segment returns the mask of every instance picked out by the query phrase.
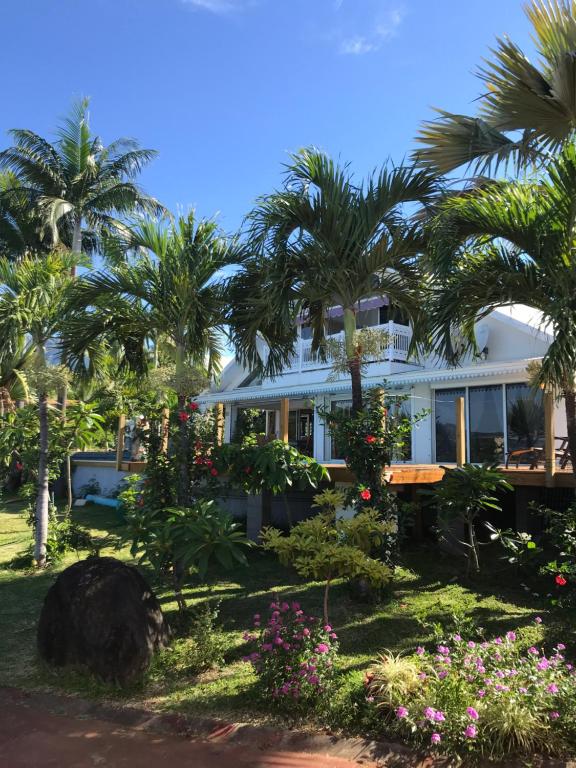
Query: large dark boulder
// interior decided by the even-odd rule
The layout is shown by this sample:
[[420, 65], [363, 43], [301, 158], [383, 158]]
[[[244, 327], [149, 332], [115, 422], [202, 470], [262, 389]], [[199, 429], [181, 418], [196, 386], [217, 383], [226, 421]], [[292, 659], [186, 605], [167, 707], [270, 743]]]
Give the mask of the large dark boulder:
[[67, 568], [60, 574], [46, 595], [39, 622], [37, 636], [39, 654], [47, 663], [59, 667], [69, 665], [83, 665], [103, 680], [124, 686], [147, 668], [154, 652], [167, 643], [168, 630], [159, 604], [150, 587], [136, 568], [109, 557], [91, 557]]

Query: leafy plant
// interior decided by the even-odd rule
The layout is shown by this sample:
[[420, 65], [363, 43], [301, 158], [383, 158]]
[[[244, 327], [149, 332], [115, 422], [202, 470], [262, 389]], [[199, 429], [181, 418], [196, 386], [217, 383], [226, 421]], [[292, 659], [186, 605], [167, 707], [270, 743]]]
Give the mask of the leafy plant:
[[549, 653], [533, 646], [526, 651], [517, 638], [515, 631], [489, 641], [468, 639], [458, 633], [440, 643], [431, 652], [419, 646], [414, 655], [400, 658], [387, 654], [372, 667], [366, 678], [367, 699], [380, 710], [386, 733], [402, 737], [419, 747], [428, 747], [452, 756], [472, 753], [497, 759], [517, 754], [530, 757], [545, 753], [562, 753], [574, 737], [572, 722], [575, 709], [576, 679], [572, 665], [564, 659], [565, 644], [560, 643]]
[[324, 598], [324, 622], [328, 625], [329, 590], [333, 580], [340, 577], [362, 579], [375, 588], [383, 587], [390, 581], [393, 571], [373, 554], [382, 546], [386, 537], [394, 533], [395, 523], [383, 520], [375, 509], [360, 512], [350, 519], [335, 518], [332, 513], [322, 513], [300, 522], [294, 526], [288, 536], [273, 528], [264, 529], [261, 546], [276, 553], [283, 564], [292, 564], [301, 576], [325, 581]]
[[263, 623], [260, 613], [254, 616], [254, 634], [244, 633], [244, 641], [255, 644], [256, 650], [244, 657], [244, 661], [251, 662], [258, 676], [261, 694], [268, 701], [292, 708], [308, 707], [327, 695], [331, 688], [335, 671], [334, 664], [338, 650], [337, 636], [330, 625], [306, 614], [297, 602], [278, 602], [271, 603], [269, 619]]
[[[422, 491], [421, 493], [430, 495], [437, 508], [439, 527], [443, 535], [455, 540], [463, 547], [466, 554], [468, 565], [476, 572], [480, 572], [479, 544], [474, 526], [487, 511], [501, 511], [502, 507], [496, 493], [513, 489], [496, 465], [482, 465], [466, 464], [462, 467], [446, 468], [443, 479], [430, 491]], [[454, 530], [454, 522], [463, 524], [466, 538], [462, 540]]]

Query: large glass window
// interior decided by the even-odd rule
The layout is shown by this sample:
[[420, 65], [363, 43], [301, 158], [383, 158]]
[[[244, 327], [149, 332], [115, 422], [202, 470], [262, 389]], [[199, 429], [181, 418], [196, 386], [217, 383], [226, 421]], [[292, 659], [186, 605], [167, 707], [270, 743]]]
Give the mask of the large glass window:
[[502, 390], [502, 385], [491, 385], [480, 387], [471, 387], [468, 392], [469, 404], [470, 461], [474, 463], [493, 462], [502, 462], [504, 458], [504, 428]]
[[435, 430], [436, 462], [456, 462], [456, 402], [457, 398], [466, 396], [464, 388], [457, 389], [437, 390], [435, 393], [435, 406], [434, 410], [435, 418]]
[[[396, 446], [393, 451], [392, 458], [392, 462], [410, 462], [412, 459], [412, 433], [406, 435], [402, 443]], [[411, 420], [411, 409], [409, 401], [402, 401], [395, 405], [390, 409], [389, 416], [393, 421], [399, 421], [403, 419]]]
[[508, 452], [519, 449], [544, 446], [544, 410], [541, 390], [536, 391], [525, 383], [506, 385], [506, 412]]

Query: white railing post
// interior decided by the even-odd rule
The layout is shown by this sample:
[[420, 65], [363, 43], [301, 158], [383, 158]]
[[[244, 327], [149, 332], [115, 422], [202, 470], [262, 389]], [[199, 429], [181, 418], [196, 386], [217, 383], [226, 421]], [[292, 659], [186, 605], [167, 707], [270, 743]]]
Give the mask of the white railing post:
[[388, 335], [387, 358], [391, 363], [394, 359], [395, 339], [395, 323], [392, 321], [388, 321]]

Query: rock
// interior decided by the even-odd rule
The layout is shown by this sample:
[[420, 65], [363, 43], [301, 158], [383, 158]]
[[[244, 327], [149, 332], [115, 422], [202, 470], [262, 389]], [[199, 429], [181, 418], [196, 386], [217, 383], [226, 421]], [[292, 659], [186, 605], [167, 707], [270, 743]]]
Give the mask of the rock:
[[154, 652], [168, 642], [168, 629], [159, 604], [149, 585], [136, 568], [109, 557], [90, 557], [67, 568], [60, 574], [46, 595], [39, 622], [37, 634], [38, 651], [42, 659], [52, 666], [83, 665], [104, 681], [125, 685], [139, 675], [148, 667]]

